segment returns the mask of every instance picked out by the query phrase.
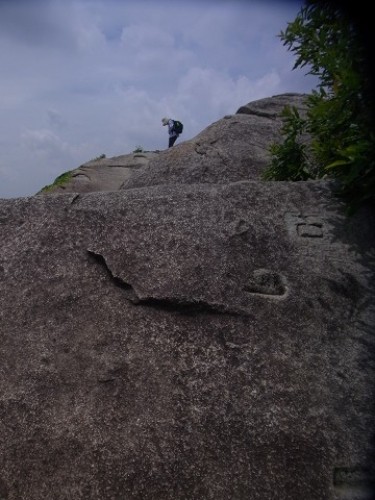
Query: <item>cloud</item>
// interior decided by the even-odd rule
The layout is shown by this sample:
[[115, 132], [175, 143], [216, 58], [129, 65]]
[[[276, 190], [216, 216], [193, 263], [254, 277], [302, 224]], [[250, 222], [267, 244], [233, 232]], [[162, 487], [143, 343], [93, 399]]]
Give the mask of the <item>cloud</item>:
[[23, 143], [26, 147], [35, 152], [44, 156], [53, 156], [57, 154], [66, 154], [70, 149], [68, 144], [66, 143], [52, 131], [47, 129], [40, 129], [38, 130], [26, 130], [21, 137]]
[[50, 2], [42, 0], [35, 0], [31, 1], [23, 0], [18, 0], [15, 2], [4, 0], [0, 2], [0, 37], [4, 40], [9, 40], [17, 46], [40, 47], [48, 46], [49, 48], [53, 48], [57, 46], [63, 46], [67, 47], [71, 46], [74, 40], [73, 31], [69, 22], [63, 22], [66, 20], [66, 10], [63, 10], [61, 2]]
[[298, 92], [313, 88], [313, 80], [305, 77], [302, 71], [292, 72], [293, 58], [276, 36], [299, 11], [299, 2], [247, 2], [239, 0], [173, 1], [136, 0], [130, 1], [104, 0], [0, 0], [0, 60], [2, 71], [0, 82], [0, 138], [1, 146], [0, 169], [0, 197], [21, 196], [34, 193], [61, 173], [103, 153], [109, 156], [131, 152], [138, 144], [147, 149], [164, 149], [168, 143], [165, 131], [160, 124], [160, 118], [168, 114], [184, 122], [184, 139], [191, 138], [213, 122], [226, 114], [234, 113], [240, 106], [256, 99], [286, 92]]
[[120, 39], [125, 48], [135, 51], [136, 53], [146, 51], [150, 49], [154, 50], [159, 49], [167, 50], [173, 48], [174, 42], [173, 36], [169, 33], [150, 24], [141, 24], [131, 25], [123, 28]]
[[51, 127], [53, 128], [60, 129], [65, 128], [67, 124], [61, 113], [54, 109], [48, 109], [47, 111], [48, 121]]
[[[280, 81], [279, 75], [274, 71], [267, 73], [257, 80], [251, 80], [247, 77], [243, 75], [236, 78], [231, 77], [227, 74], [208, 68], [192, 68], [180, 82], [178, 88], [179, 101], [185, 104], [186, 113], [192, 117], [202, 115], [202, 118], [208, 114], [212, 120], [218, 119], [223, 115], [233, 113], [242, 105], [250, 101], [269, 96], [273, 94], [277, 88]], [[202, 101], [205, 107], [202, 110]]]

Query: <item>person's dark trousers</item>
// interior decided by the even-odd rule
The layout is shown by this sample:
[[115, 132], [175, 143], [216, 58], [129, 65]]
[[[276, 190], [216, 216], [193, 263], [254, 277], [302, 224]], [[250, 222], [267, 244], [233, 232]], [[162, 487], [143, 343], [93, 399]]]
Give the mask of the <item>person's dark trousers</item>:
[[173, 137], [169, 137], [169, 146], [168, 146], [169, 148], [173, 146], [177, 138], [177, 136], [171, 136]]

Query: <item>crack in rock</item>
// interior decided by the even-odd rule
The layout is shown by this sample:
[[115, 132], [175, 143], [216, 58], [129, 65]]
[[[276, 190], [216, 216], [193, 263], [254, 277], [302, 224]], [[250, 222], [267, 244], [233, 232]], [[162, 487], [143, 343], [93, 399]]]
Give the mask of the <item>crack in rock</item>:
[[71, 205], [75, 204], [80, 197], [80, 194], [77, 194], [73, 196], [70, 203]]
[[209, 314], [224, 314], [234, 316], [239, 316], [244, 314], [229, 310], [223, 305], [217, 304], [211, 304], [205, 301], [199, 300], [184, 300], [173, 298], [158, 298], [148, 297], [141, 300], [142, 304], [146, 306], [155, 307], [168, 311], [177, 312], [187, 315], [195, 315], [200, 313]]
[[105, 257], [101, 254], [88, 249], [89, 254], [101, 267], [105, 269], [106, 273], [114, 283], [117, 286], [124, 290], [126, 298], [134, 303], [138, 303], [140, 299], [135, 292], [132, 286], [121, 278], [113, 274], [106, 261]]
[[246, 106], [241, 106], [237, 112], [237, 114], [243, 114], [252, 115], [257, 117], [261, 117], [275, 119], [279, 117], [279, 114], [276, 112], [269, 112], [265, 111], [257, 110], [253, 108], [250, 108]]
[[106, 273], [114, 283], [117, 286], [124, 290], [126, 299], [137, 305], [149, 306], [168, 311], [191, 315], [200, 314], [198, 313], [213, 314], [243, 315], [243, 312], [238, 312], [228, 309], [224, 304], [212, 304], [203, 300], [187, 299], [182, 299], [174, 297], [150, 297], [152, 296], [139, 297], [132, 285], [128, 283], [121, 278], [114, 275], [107, 263], [105, 257], [101, 254], [88, 249], [89, 254], [101, 267], [105, 269]]

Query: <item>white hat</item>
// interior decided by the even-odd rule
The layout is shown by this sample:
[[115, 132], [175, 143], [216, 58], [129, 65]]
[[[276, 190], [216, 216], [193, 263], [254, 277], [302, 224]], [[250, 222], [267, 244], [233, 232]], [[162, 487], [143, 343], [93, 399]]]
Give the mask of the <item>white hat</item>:
[[167, 125], [170, 119], [166, 117], [162, 118], [161, 123], [162, 121], [163, 126]]

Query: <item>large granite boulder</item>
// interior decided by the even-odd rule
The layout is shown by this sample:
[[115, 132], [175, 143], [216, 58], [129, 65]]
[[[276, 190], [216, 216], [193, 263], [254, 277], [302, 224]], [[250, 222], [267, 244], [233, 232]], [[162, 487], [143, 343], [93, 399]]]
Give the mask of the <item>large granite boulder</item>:
[[[167, 181], [163, 184], [103, 192], [54, 194], [0, 201], [0, 431], [0, 498], [8, 500], [244, 500], [369, 500], [373, 493], [374, 463], [374, 432], [375, 318], [374, 211], [364, 208], [349, 219], [328, 181], [315, 181], [294, 183], [254, 181], [185, 183]], [[184, 144], [169, 152], [177, 157]]]
[[280, 114], [285, 106], [295, 106], [303, 116], [306, 110], [306, 94], [289, 93], [255, 101], [239, 108], [235, 114], [226, 116], [209, 126], [192, 139], [184, 141], [184, 135], [180, 135], [179, 142], [172, 148], [161, 151], [136, 152], [111, 158], [100, 158], [87, 162], [71, 172], [67, 182], [50, 187], [45, 193], [60, 192], [75, 192], [108, 191], [163, 184], [188, 183], [223, 183], [259, 179], [270, 161], [269, 145], [282, 139], [281, 133], [282, 121]]
[[280, 114], [285, 106], [294, 106], [303, 114], [306, 109], [305, 99], [307, 95], [295, 94], [285, 94], [259, 100], [240, 108], [236, 114], [226, 116], [209, 126], [191, 140], [183, 142], [171, 148], [152, 158], [149, 163], [136, 171], [124, 181], [122, 189], [162, 184], [193, 183], [224, 183], [259, 179], [262, 173], [270, 162], [270, 144], [281, 140], [281, 129], [283, 122]]

